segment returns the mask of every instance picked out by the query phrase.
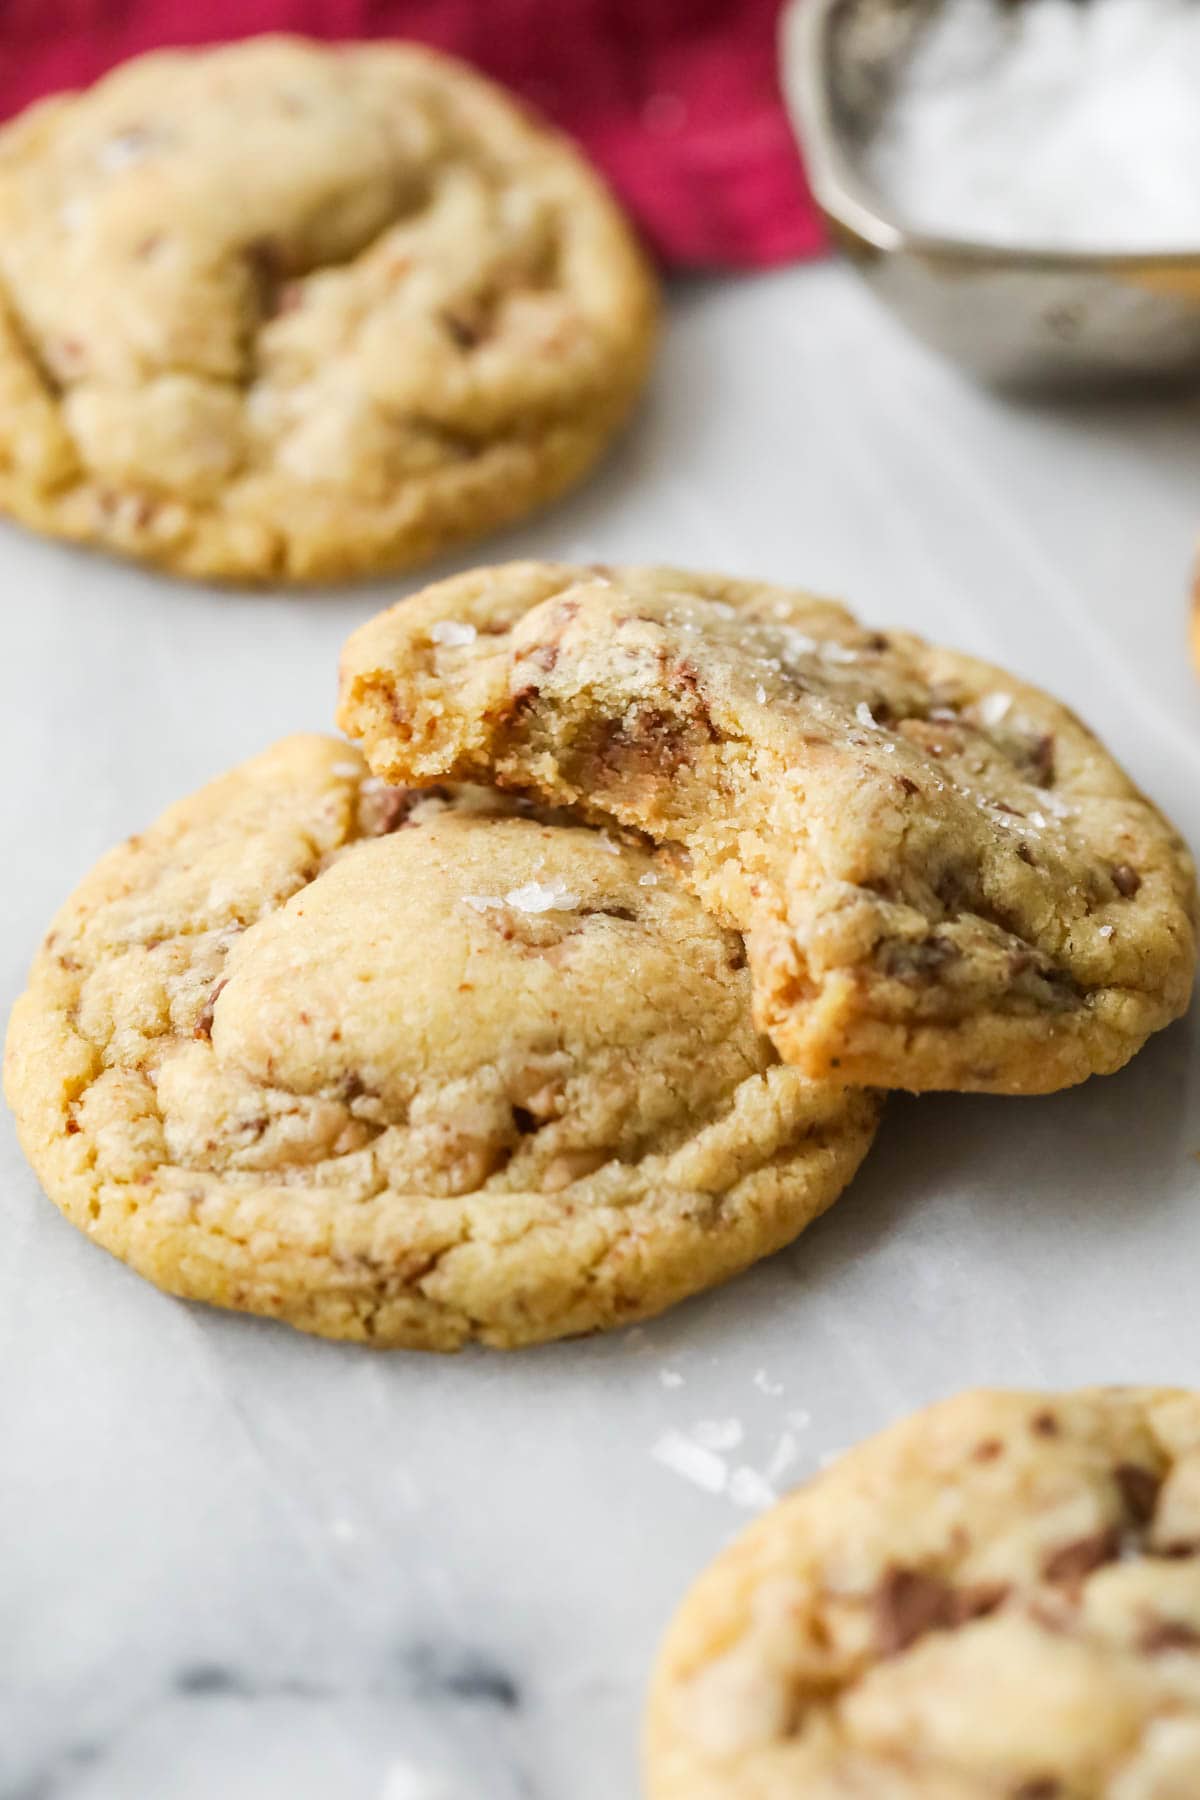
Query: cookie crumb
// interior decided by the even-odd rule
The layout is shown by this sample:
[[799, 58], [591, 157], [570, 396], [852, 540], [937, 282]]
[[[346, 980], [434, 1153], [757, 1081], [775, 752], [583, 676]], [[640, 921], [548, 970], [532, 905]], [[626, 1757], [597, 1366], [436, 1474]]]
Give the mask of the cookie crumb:
[[725, 1490], [727, 1467], [724, 1457], [696, 1443], [682, 1432], [673, 1429], [665, 1433], [656, 1441], [651, 1450], [652, 1458], [673, 1472], [682, 1476], [709, 1493], [718, 1494]]

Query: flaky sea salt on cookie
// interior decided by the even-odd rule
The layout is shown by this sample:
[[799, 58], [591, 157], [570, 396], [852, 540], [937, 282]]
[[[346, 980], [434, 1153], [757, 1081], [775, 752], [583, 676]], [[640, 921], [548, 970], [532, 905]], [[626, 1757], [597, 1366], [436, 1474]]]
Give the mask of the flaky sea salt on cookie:
[[662, 1647], [651, 1691], [645, 1739], [649, 1800], [1193, 1800], [1200, 1791], [1200, 1395], [1174, 1390], [1129, 1388], [1060, 1394], [977, 1392], [931, 1407], [857, 1448], [771, 1511], [722, 1554], [687, 1595]]
[[465, 66], [427, 50], [392, 43], [326, 48], [294, 38], [264, 38], [215, 49], [158, 53], [129, 62], [88, 91], [39, 104], [0, 133], [0, 508], [38, 530], [119, 551], [189, 575], [254, 581], [327, 579], [421, 562], [445, 546], [518, 517], [579, 478], [626, 416], [644, 379], [654, 334], [655, 283], [604, 185], [567, 142]]
[[344, 651], [340, 721], [387, 780], [491, 780], [641, 831], [672, 853], [681, 876], [717, 918], [747, 933], [757, 1018], [785, 1058], [813, 1076], [898, 1088], [1043, 1093], [1118, 1067], [1187, 1006], [1195, 967], [1195, 887], [1191, 860], [1179, 837], [1086, 728], [1060, 703], [1001, 670], [903, 633], [865, 630], [844, 608], [789, 589], [663, 569], [586, 569], [524, 563], [466, 574], [404, 602], [356, 631]]
[[624, 1324], [720, 1280], [791, 1240], [849, 1181], [874, 1135], [874, 1097], [805, 1081], [753, 1029], [744, 948], [642, 851], [599, 832], [499, 812], [495, 795], [412, 797], [383, 786], [343, 742], [306, 736], [287, 740], [187, 799], [103, 860], [59, 913], [9, 1026], [5, 1082], [25, 1150], [52, 1199], [87, 1234], [169, 1292], [284, 1319], [309, 1332], [382, 1344], [451, 1350], [472, 1337], [502, 1347]]

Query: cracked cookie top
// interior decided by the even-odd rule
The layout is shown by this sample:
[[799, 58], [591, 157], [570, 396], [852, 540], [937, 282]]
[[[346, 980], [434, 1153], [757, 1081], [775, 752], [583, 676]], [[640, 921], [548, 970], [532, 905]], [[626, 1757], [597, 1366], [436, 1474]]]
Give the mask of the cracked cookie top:
[[670, 852], [676, 870], [717, 918], [746, 932], [758, 1021], [785, 1058], [812, 1076], [890, 1086], [1040, 1093], [1116, 1068], [1187, 1006], [1195, 963], [1195, 885], [1184, 844], [1087, 729], [1062, 704], [994, 667], [903, 633], [866, 630], [843, 608], [790, 589], [661, 569], [589, 569], [519, 563], [442, 582], [359, 628], [344, 650], [340, 721], [387, 780], [484, 779], [638, 829]]
[[344, 742], [291, 738], [181, 803], [101, 862], [57, 917], [12, 1019], [5, 1076], [26, 1151], [54, 1200], [89, 1234], [171, 1291], [281, 1317], [324, 1334], [448, 1348], [472, 1336], [505, 1345], [626, 1322], [719, 1279], [793, 1237], [846, 1184], [873, 1135], [875, 1100], [785, 1070], [752, 1024], [742, 938], [715, 924], [649, 853], [610, 834], [521, 814], [492, 795], [411, 796], [383, 786]]
[[761, 1519], [699, 1579], [668, 1632], [652, 1690], [647, 1737], [649, 1791], [654, 1800], [1031, 1800], [1189, 1800], [1200, 1791], [1200, 1397], [1180, 1391], [1111, 1388], [1060, 1395], [978, 1392], [932, 1407], [861, 1446]]
[[645, 374], [654, 326], [654, 282], [604, 185], [566, 142], [469, 69], [424, 48], [377, 44], [327, 49], [297, 38], [263, 38], [210, 50], [156, 53], [126, 64], [87, 92], [38, 104], [0, 135], [0, 503], [26, 523], [200, 575], [250, 579], [327, 578], [422, 560], [445, 544], [519, 515], [581, 474], [628, 410]]

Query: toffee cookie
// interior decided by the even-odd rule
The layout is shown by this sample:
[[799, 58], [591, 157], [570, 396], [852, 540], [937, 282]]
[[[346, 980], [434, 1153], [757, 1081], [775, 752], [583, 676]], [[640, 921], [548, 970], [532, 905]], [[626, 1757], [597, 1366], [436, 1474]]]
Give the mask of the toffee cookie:
[[1159, 1389], [1097, 1389], [1060, 1396], [978, 1391], [932, 1407], [859, 1447], [755, 1523], [700, 1579], [683, 1603], [661, 1651], [648, 1714], [647, 1767], [651, 1800], [1193, 1800], [1200, 1792], [1200, 1395]]
[[358, 754], [332, 738], [290, 738], [170, 809], [151, 829], [109, 853], [59, 912], [9, 1026], [5, 1083], [27, 1154], [53, 1200], [87, 1234], [169, 1292], [276, 1317], [327, 1336], [450, 1350], [470, 1338], [505, 1347], [629, 1322], [722, 1279], [789, 1241], [848, 1183], [872, 1138], [878, 1105], [871, 1095], [808, 1082], [754, 1032], [742, 939], [717, 925], [650, 855], [601, 832], [495, 813], [495, 802], [418, 804], [369, 777]]
[[0, 133], [0, 507], [35, 529], [117, 551], [193, 576], [259, 581], [327, 579], [421, 562], [445, 546], [517, 518], [581, 477], [627, 414], [645, 376], [655, 330], [655, 282], [604, 184], [567, 142], [466, 66], [419, 47], [377, 44], [333, 48], [272, 36], [214, 49], [157, 53], [131, 61], [86, 92], [40, 103]]
[[986, 664], [903, 633], [867, 631], [842, 607], [790, 590], [660, 569], [592, 570], [518, 563], [442, 582], [361, 627], [344, 650], [340, 721], [386, 780], [484, 779], [635, 828], [672, 852], [677, 870], [718, 920], [747, 933], [758, 1024], [806, 1074], [887, 1087], [1042, 1093], [1118, 1067], [1187, 1005], [1195, 964], [1194, 873], [1184, 844], [1091, 734], [1062, 704]]

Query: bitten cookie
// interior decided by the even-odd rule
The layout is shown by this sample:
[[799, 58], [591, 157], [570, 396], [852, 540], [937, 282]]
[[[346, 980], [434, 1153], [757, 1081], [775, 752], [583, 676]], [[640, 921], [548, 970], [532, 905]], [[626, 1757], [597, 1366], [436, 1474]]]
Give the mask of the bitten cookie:
[[1150, 1034], [1186, 1009], [1195, 966], [1195, 885], [1190, 857], [1177, 834], [1066, 707], [997, 669], [904, 633], [867, 631], [843, 608], [788, 589], [658, 569], [593, 570], [519, 563], [442, 582], [361, 627], [344, 650], [340, 721], [387, 780], [485, 779], [636, 828], [672, 851], [680, 874], [718, 919], [747, 933], [757, 1019], [787, 1060], [812, 1075], [898, 1088], [1043, 1093], [1122, 1066]]
[[630, 1322], [723, 1278], [791, 1240], [849, 1181], [874, 1134], [874, 1097], [805, 1081], [753, 1029], [742, 939], [716, 925], [648, 854], [596, 831], [501, 815], [485, 795], [467, 807], [420, 804], [367, 776], [358, 754], [332, 738], [290, 738], [184, 801], [103, 860], [59, 913], [10, 1021], [5, 1082], [25, 1150], [53, 1200], [89, 1236], [170, 1292], [277, 1317], [326, 1336], [449, 1350], [472, 1338], [503, 1347]]
[[647, 1730], [648, 1791], [653, 1800], [1193, 1800], [1200, 1792], [1200, 1395], [1132, 1387], [1053, 1396], [1004, 1392], [970, 1393], [917, 1414], [852, 1452], [758, 1521], [697, 1581], [668, 1632], [652, 1687]]
[[465, 66], [423, 48], [378, 44], [332, 48], [274, 36], [214, 49], [150, 54], [122, 67], [87, 92], [40, 103], [0, 133], [0, 507], [28, 525], [198, 576], [256, 581], [326, 579], [421, 562], [445, 546], [517, 518], [579, 478], [626, 416], [647, 372], [657, 306], [653, 278], [604, 185], [566, 141]]

